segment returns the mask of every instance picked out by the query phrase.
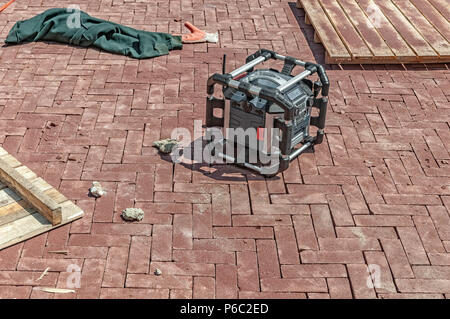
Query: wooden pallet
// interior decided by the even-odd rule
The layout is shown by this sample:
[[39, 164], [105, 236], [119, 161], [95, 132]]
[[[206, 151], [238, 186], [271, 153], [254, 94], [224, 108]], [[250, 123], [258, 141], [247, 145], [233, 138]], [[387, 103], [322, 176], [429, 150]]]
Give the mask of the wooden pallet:
[[71, 201], [17, 160], [0, 147], [0, 249], [10, 246], [37, 235], [68, 223], [83, 216], [83, 211]]
[[315, 29], [314, 42], [322, 43], [326, 51], [326, 64], [340, 63], [344, 64], [362, 64], [417, 63], [450, 63], [450, 0], [298, 0], [297, 7], [305, 9], [305, 23], [312, 25]]

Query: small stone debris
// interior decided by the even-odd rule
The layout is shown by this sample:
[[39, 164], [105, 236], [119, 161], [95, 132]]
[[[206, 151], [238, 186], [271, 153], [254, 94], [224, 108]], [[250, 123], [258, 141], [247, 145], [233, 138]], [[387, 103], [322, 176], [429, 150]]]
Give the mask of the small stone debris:
[[171, 153], [174, 148], [178, 145], [178, 141], [173, 139], [162, 139], [164, 140], [155, 141], [153, 144], [154, 147], [158, 148], [161, 153], [167, 154]]
[[46, 127], [49, 129], [57, 126], [57, 124], [53, 122], [52, 123], [51, 121], [47, 123]]
[[155, 275], [158, 276], [162, 275], [162, 271], [160, 269], [156, 268], [154, 272]]
[[123, 210], [121, 215], [124, 220], [131, 221], [136, 221], [134, 220], [141, 221], [144, 217], [144, 212], [142, 209], [138, 208], [128, 208], [124, 210]]
[[100, 183], [96, 181], [95, 180], [92, 184], [93, 186], [89, 189], [89, 193], [96, 198], [98, 198], [103, 196], [107, 193], [106, 192], [102, 187]]

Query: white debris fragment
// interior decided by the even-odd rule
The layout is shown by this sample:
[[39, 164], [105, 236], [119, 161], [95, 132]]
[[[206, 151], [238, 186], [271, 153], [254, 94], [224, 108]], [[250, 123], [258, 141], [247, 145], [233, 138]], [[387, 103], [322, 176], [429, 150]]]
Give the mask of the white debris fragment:
[[62, 294], [71, 293], [75, 293], [75, 290], [71, 289], [67, 289], [53, 288], [42, 288], [41, 290], [45, 292], [54, 293], [64, 293]]
[[136, 221], [141, 221], [144, 217], [144, 212], [142, 209], [138, 208], [128, 208], [124, 210], [123, 210], [121, 215], [124, 220], [131, 221], [138, 220]]
[[100, 183], [96, 181], [95, 181], [91, 184], [93, 185], [89, 190], [90, 194], [96, 198], [98, 198], [103, 196], [107, 193], [106, 192], [102, 187]]
[[47, 267], [44, 271], [36, 281], [38, 281], [42, 280], [44, 276], [46, 276], [48, 272], [50, 269], [50, 267]]
[[158, 276], [162, 275], [162, 271], [160, 269], [156, 268], [154, 272], [155, 275]]

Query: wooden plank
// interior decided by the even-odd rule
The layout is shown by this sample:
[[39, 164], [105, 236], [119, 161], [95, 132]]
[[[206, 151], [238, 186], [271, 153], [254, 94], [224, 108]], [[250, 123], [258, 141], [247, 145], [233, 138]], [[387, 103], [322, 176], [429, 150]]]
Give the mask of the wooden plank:
[[420, 0], [410, 0], [411, 2], [420, 12], [434, 27], [447, 41], [450, 41], [450, 22], [445, 19], [441, 14], [441, 13], [437, 11], [435, 7], [431, 5], [428, 1]]
[[20, 167], [22, 165], [16, 158], [9, 154], [5, 154], [7, 155], [0, 156], [0, 160], [1, 159], [11, 167], [14, 168]]
[[0, 229], [2, 236], [0, 236], [0, 249], [4, 248], [49, 230], [52, 229], [52, 224], [44, 217], [39, 213], [35, 213], [27, 216], [14, 221], [5, 225], [2, 225]]
[[46, 218], [54, 225], [61, 223], [61, 209], [50, 197], [46, 195], [21, 175], [5, 161], [4, 156], [0, 158], [0, 177], [3, 183], [14, 189], [21, 197], [28, 201]]
[[434, 50], [425, 40], [422, 36], [409, 22], [398, 9], [391, 1], [379, 0], [375, 0], [375, 2], [397, 31], [401, 34], [403, 38], [420, 59], [435, 58], [438, 56]]
[[35, 173], [22, 164], [0, 147], [0, 196], [0, 249], [13, 245], [27, 239], [63, 225], [82, 217], [84, 213], [81, 209], [41, 178], [37, 177]]
[[448, 0], [428, 0], [446, 19], [446, 20], [450, 22], [450, 6]]
[[0, 215], [1, 213], [1, 208], [10, 204], [18, 201], [22, 199], [17, 193], [13, 190], [9, 188], [5, 188], [5, 189], [0, 190]]
[[320, 3], [325, 13], [347, 49], [351, 56], [355, 58], [372, 58], [373, 56], [372, 52], [369, 49], [346, 15], [336, 0], [319, 0]]
[[0, 236], [0, 250], [15, 244], [66, 224], [82, 217], [83, 215], [83, 211], [71, 201], [67, 201], [61, 204], [62, 210], [62, 221], [60, 224], [52, 226], [40, 213], [29, 213], [24, 217], [13, 221], [7, 224], [0, 226], [0, 232], [3, 236]]
[[32, 181], [32, 183], [39, 191], [44, 192], [52, 188], [52, 186], [46, 182], [46, 181], [39, 177]]
[[359, 0], [358, 3], [363, 12], [364, 12], [370, 21], [376, 28], [376, 29], [384, 40], [394, 53], [399, 61], [403, 62], [409, 59], [413, 61], [417, 61], [416, 55], [393, 26], [380, 9], [372, 0]]
[[32, 181], [37, 178], [37, 175], [33, 172], [27, 167], [22, 165], [22, 166], [15, 168], [16, 171], [24, 177], [30, 181]]
[[22, 199], [18, 200], [4, 206], [0, 209], [0, 218], [5, 216], [18, 210], [26, 208], [32, 208], [32, 207], [29, 203]]
[[416, 29], [438, 54], [441, 57], [450, 57], [450, 45], [446, 39], [438, 32], [435, 29], [423, 16], [409, 1], [402, 1], [394, 0], [393, 2], [396, 6]]
[[317, 0], [301, 0], [301, 3], [307, 14], [312, 18], [311, 22], [314, 28], [318, 34], [326, 50], [330, 57], [334, 59], [338, 59], [342, 61], [350, 61], [351, 57], [346, 47], [345, 47], [336, 31], [326, 16], [326, 15]]
[[29, 203], [23, 200], [20, 200], [20, 201], [12, 203], [6, 206], [1, 208], [0, 213], [0, 226], [11, 222], [37, 212]]
[[357, 3], [353, 0], [339, 0], [339, 3], [344, 10], [348, 18], [359, 33], [374, 56], [374, 59], [395, 59], [395, 55], [391, 49], [380, 35], [373, 24], [361, 9]]
[[45, 194], [48, 196], [58, 204], [60, 204], [68, 200], [67, 199], [63, 194], [62, 194], [54, 188], [47, 189], [49, 190], [44, 191], [44, 195]]

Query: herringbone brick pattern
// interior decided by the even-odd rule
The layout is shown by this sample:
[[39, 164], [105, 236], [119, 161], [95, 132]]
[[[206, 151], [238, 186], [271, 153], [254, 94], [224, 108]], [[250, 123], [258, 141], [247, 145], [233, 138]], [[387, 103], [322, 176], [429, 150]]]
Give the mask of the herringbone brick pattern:
[[[446, 65], [397, 67], [367, 66], [342, 70], [330, 66], [331, 93], [325, 140], [313, 153], [304, 154], [284, 173], [274, 178], [264, 179], [234, 166], [194, 166], [174, 165], [150, 146], [155, 139], [169, 137], [175, 127], [186, 127], [192, 130], [194, 120], [203, 118], [207, 76], [221, 70], [221, 54], [228, 53], [228, 69], [242, 64], [246, 56], [263, 47], [306, 60], [323, 60], [323, 47], [312, 43], [312, 29], [301, 22], [303, 12], [287, 1], [251, 0], [229, 1], [207, 0], [102, 0], [76, 1], [90, 14], [145, 30], [180, 33], [185, 19], [210, 31], [220, 30], [220, 44], [186, 45], [182, 51], [173, 51], [167, 56], [139, 61], [90, 49], [41, 42], [0, 48], [0, 144], [11, 153], [84, 209], [85, 218], [0, 252], [0, 298], [109, 298], [113, 297], [166, 298], [392, 298], [448, 298], [450, 293], [450, 81], [450, 72]], [[16, 20], [30, 17], [50, 7], [67, 6], [71, 1], [19, 0], [0, 15], [0, 37], [3, 41]], [[81, 286], [75, 294], [55, 295], [39, 291], [41, 286], [65, 288], [71, 265], [81, 271]], [[138, 223], [124, 223], [119, 216], [122, 209], [135, 206], [147, 211], [144, 220]], [[99, 180], [109, 192], [97, 201], [85, 195], [93, 180]], [[42, 280], [36, 280], [48, 266], [51, 270]], [[368, 265], [374, 274], [368, 285]], [[162, 276], [153, 275], [155, 268], [162, 270]], [[52, 252], [66, 249], [67, 255]]]

